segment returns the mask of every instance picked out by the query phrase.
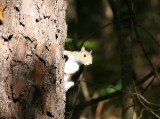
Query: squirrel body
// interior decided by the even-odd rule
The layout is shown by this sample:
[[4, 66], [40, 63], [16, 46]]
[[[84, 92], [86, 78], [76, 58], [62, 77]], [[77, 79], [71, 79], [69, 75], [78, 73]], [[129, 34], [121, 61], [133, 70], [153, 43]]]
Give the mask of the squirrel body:
[[64, 55], [68, 57], [68, 59], [65, 63], [64, 71], [64, 75], [65, 91], [66, 91], [73, 86], [74, 86], [74, 81], [72, 80], [72, 76], [79, 71], [80, 66], [83, 65], [88, 65], [92, 64], [92, 57], [91, 52], [93, 51], [88, 52], [88, 50], [87, 52], [83, 46], [81, 49], [81, 51], [77, 52], [79, 51], [66, 51], [65, 49], [64, 54]]

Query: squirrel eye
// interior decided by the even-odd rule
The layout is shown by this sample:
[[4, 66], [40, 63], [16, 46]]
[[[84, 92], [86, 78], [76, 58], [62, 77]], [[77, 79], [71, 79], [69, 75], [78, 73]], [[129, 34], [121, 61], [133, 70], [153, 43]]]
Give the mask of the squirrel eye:
[[84, 54], [84, 57], [86, 57], [86, 54]]

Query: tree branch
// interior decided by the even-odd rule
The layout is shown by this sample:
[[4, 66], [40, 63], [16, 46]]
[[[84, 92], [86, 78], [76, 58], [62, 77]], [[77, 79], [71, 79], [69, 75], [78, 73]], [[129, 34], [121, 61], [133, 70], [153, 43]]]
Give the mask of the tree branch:
[[85, 39], [86, 40], [83, 40], [80, 46], [80, 49], [88, 39], [92, 37], [97, 33], [109, 26], [115, 23], [119, 22], [130, 19], [131, 17], [132, 16], [128, 16], [126, 17], [112, 21], [112, 22], [105, 25], [101, 27], [95, 31], [91, 33], [90, 32], [90, 36], [89, 34]]
[[116, 97], [121, 95], [122, 91], [120, 90], [116, 91], [112, 93], [108, 94], [107, 95], [96, 98], [84, 103], [79, 104], [76, 106], [75, 107], [76, 110], [80, 110], [90, 105], [100, 102], [100, 101], [112, 98]]
[[[142, 42], [141, 42], [139, 34], [137, 30], [137, 26], [136, 28], [137, 24], [134, 18], [134, 17], [135, 16], [131, 16], [131, 19], [133, 24], [133, 28], [136, 36], [139, 44], [148, 62], [152, 69], [155, 73], [155, 74], [159, 81], [160, 81], [160, 77], [155, 67], [150, 59], [150, 58], [146, 52], [145, 47], [144, 47]], [[127, 1], [128, 0], [126, 0], [127, 6], [128, 4], [128, 9], [131, 15], [134, 13], [132, 13], [132, 9]]]
[[[151, 72], [147, 74], [144, 78], [137, 82], [136, 81], [136, 85], [138, 85], [142, 84], [155, 74], [154, 70], [153, 72], [152, 70]], [[155, 69], [159, 72], [160, 72], [160, 68]]]
[[159, 46], [160, 46], [160, 44], [152, 34], [146, 29], [141, 25], [137, 24], [136, 25], [142, 29], [154, 42]]
[[[92, 99], [89, 101], [82, 103], [79, 104], [74, 107], [75, 110], [80, 110], [87, 107], [88, 106], [92, 105], [101, 101], [109, 99], [114, 98], [121, 95], [122, 94], [122, 90], [118, 90], [114, 92], [100, 97]], [[141, 85], [142, 84], [155, 74], [155, 72], [151, 71], [153, 72], [148, 73], [144, 78], [139, 81], [136, 82], [136, 85]], [[160, 72], [160, 68], [158, 68], [157, 71]]]

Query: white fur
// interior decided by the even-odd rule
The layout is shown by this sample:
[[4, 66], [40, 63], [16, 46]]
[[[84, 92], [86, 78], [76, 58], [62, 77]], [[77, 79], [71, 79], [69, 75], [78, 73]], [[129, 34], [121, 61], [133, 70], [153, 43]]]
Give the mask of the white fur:
[[91, 62], [85, 62], [80, 60], [77, 54], [77, 53], [81, 53], [85, 51], [85, 49], [83, 46], [80, 52], [74, 51], [74, 53], [71, 53], [71, 51], [64, 51], [63, 54], [69, 57], [68, 58], [68, 59], [65, 64], [64, 71], [64, 81], [65, 85], [64, 83], [65, 91], [66, 91], [73, 86], [74, 86], [74, 83], [72, 79], [71, 80], [71, 76], [77, 72], [78, 72], [79, 68], [81, 64], [88, 65], [89, 65], [93, 62], [89, 63]]
[[71, 79], [70, 81], [72, 75], [68, 75], [71, 74], [73, 74], [79, 70], [79, 64], [78, 63], [74, 61], [69, 58], [65, 64], [64, 71], [64, 73], [67, 75], [64, 75], [65, 90], [66, 91], [74, 85], [74, 83]]
[[66, 91], [73, 86], [74, 86], [74, 82], [70, 81], [71, 82], [66, 82], [65, 85], [65, 91]]

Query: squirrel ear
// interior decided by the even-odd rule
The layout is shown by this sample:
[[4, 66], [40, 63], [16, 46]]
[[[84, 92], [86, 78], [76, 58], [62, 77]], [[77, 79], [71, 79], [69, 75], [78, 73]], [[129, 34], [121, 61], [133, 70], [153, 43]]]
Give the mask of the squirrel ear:
[[90, 52], [91, 55], [92, 51], [92, 49]]
[[85, 51], [85, 47], [83, 46], [81, 49], [81, 51]]

